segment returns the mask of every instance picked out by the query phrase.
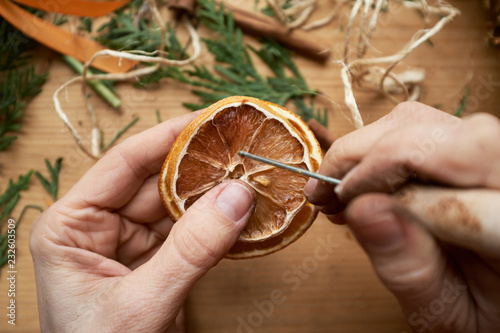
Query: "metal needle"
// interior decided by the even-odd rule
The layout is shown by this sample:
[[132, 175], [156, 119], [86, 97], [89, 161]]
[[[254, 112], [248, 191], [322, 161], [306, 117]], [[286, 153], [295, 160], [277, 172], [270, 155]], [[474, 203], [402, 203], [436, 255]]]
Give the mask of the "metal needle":
[[338, 185], [341, 181], [337, 179], [329, 177], [316, 173], [296, 167], [280, 162], [249, 153], [244, 151], [239, 151], [239, 155], [245, 157], [264, 163], [281, 168], [300, 174], [310, 177], [318, 179], [327, 183]]

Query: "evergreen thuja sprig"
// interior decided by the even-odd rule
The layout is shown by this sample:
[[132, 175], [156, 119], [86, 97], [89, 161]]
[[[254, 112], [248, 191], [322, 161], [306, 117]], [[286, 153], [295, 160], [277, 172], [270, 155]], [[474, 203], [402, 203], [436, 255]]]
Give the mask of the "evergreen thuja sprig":
[[[112, 49], [125, 51], [126, 50], [132, 50], [148, 52], [154, 52], [161, 46], [162, 40], [161, 29], [155, 25], [152, 19], [147, 16], [143, 16], [139, 14], [143, 1], [139, 0], [135, 0], [113, 13], [108, 21], [97, 28], [98, 35], [95, 39], [100, 43]], [[163, 51], [167, 53], [169, 59], [185, 59], [189, 57], [184, 48], [180, 43], [173, 28], [168, 24], [166, 25], [165, 44]]]
[[[32, 169], [25, 174], [19, 176], [17, 181], [10, 179], [4, 191], [0, 196], [0, 268], [4, 266], [8, 261], [8, 257], [7, 252], [9, 243], [8, 242], [8, 231], [4, 224], [8, 218], [11, 218], [12, 211], [13, 211], [21, 197], [20, 193], [23, 191], [28, 189], [32, 174], [34, 173]], [[16, 221], [15, 228], [16, 230], [23, 217], [26, 210], [30, 208], [35, 208], [42, 211], [40, 207], [32, 205], [26, 205], [23, 209], [18, 219]]]
[[39, 180], [46, 191], [50, 194], [54, 201], [57, 200], [59, 184], [59, 175], [61, 168], [63, 158], [57, 158], [53, 166], [51, 164], [49, 160], [45, 158], [45, 163], [50, 177], [50, 181], [46, 178], [39, 172], [35, 171], [35, 175]]
[[459, 106], [458, 104], [457, 108], [454, 113], [455, 116], [460, 118], [465, 110], [466, 107], [469, 99], [470, 93], [470, 88], [471, 87], [467, 86], [464, 94], [460, 101]]
[[[0, 269], [11, 260], [15, 259], [9, 259], [14, 256], [9, 255], [9, 245], [10, 245], [8, 236], [9, 234], [9, 229], [4, 233], [0, 231]], [[18, 219], [16, 220], [14, 230], [16, 230], [21, 222], [25, 214], [28, 209], [35, 209], [41, 212], [43, 212], [42, 208], [36, 205], [27, 205], [23, 207]], [[13, 231], [10, 231], [11, 236]]]
[[44, 83], [46, 79], [46, 74], [40, 75], [35, 73], [34, 65], [29, 67], [16, 69], [0, 72], [0, 106], [0, 151], [6, 149], [18, 136], [9, 133], [17, 131], [23, 126], [19, 122], [26, 104], [26, 100], [36, 95], [41, 91], [41, 87]]
[[[326, 110], [315, 110], [312, 101], [306, 104], [306, 99], [312, 99], [317, 92], [308, 87], [303, 77], [291, 58], [291, 52], [275, 41], [267, 39], [262, 40], [259, 50], [243, 42], [242, 30], [236, 27], [231, 11], [225, 13], [223, 2], [218, 8], [213, 0], [198, 0], [199, 8], [197, 12], [198, 20], [212, 30], [218, 33], [218, 38], [202, 38], [208, 50], [214, 57], [216, 62], [210, 69], [205, 66], [195, 66], [191, 69], [185, 70], [171, 66], [167, 68], [163, 68], [152, 74], [143, 78], [140, 83], [144, 85], [158, 82], [162, 78], [167, 77], [197, 87], [192, 92], [201, 98], [201, 103], [184, 103], [184, 106], [192, 110], [201, 109], [223, 98], [234, 95], [246, 95], [269, 101], [281, 105], [291, 102], [295, 105], [297, 113], [306, 121], [313, 118], [326, 125]], [[273, 72], [274, 76], [264, 77], [257, 70], [252, 60], [252, 53], [256, 56]]]
[[139, 50], [147, 52], [153, 52], [159, 47], [161, 40], [160, 31], [153, 26], [150, 27], [150, 22], [144, 18], [140, 18], [137, 25], [134, 22], [134, 11], [127, 12], [123, 11], [118, 11], [112, 15], [109, 21], [98, 28], [100, 35], [96, 37], [96, 41], [112, 49], [121, 50]]
[[0, 151], [4, 150], [18, 137], [11, 133], [18, 131], [22, 126], [19, 122], [28, 99], [38, 94], [46, 80], [47, 74], [37, 74], [33, 65], [29, 65], [27, 61], [29, 57], [28, 51], [32, 50], [33, 44], [29, 38], [11, 25], [4, 19], [0, 16]]
[[20, 192], [28, 189], [30, 180], [34, 170], [30, 170], [24, 175], [20, 175], [17, 181], [15, 182], [11, 179], [10, 179], [4, 192], [0, 196], [0, 227], [3, 221], [3, 220], [9, 217], [20, 198]]

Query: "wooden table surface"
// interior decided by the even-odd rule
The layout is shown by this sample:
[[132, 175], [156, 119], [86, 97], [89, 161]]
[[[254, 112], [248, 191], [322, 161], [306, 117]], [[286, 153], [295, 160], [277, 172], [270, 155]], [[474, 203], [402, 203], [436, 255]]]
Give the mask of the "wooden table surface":
[[[224, 260], [196, 284], [187, 301], [187, 318], [190, 332], [382, 332], [401, 333], [410, 331], [395, 299], [378, 280], [366, 256], [345, 227], [332, 225], [324, 216], [320, 216], [308, 232], [298, 241], [286, 249], [263, 258], [240, 261]], [[480, 1], [451, 1], [463, 14], [432, 39], [433, 45], [423, 44], [397, 68], [422, 67], [427, 73], [421, 101], [451, 113], [456, 109], [467, 85], [471, 88], [466, 114], [483, 111], [499, 114], [500, 95], [497, 90], [500, 85], [500, 66], [498, 50], [487, 47], [485, 14]], [[17, 141], [6, 151], [0, 153], [0, 191], [4, 189], [8, 180], [33, 169], [46, 173], [44, 158], [54, 161], [58, 157], [64, 158], [60, 181], [61, 197], [95, 162], [78, 150], [68, 132], [55, 113], [52, 98], [53, 91], [74, 74], [56, 54], [50, 54], [49, 78], [41, 93], [28, 106], [22, 120], [23, 128]], [[107, 138], [136, 116], [141, 120], [128, 131], [127, 136], [145, 130], [156, 124], [155, 110], [159, 109], [164, 120], [189, 112], [181, 106], [182, 102], [196, 101], [188, 87], [167, 80], [155, 89], [137, 90], [126, 84], [118, 85], [118, 92], [123, 100], [122, 115], [118, 116], [96, 98], [95, 104]], [[30, 210], [17, 232], [17, 318], [15, 327], [8, 324], [4, 314], [0, 322], [0, 332], [38, 332], [39, 328], [34, 273], [28, 246], [30, 227], [38, 213]], [[337, 137], [354, 130], [346, 115], [346, 109], [342, 107], [343, 91], [339, 76], [339, 65], [333, 62], [321, 65], [300, 57], [294, 57], [311, 88], [318, 88], [325, 97], [318, 97], [318, 103], [329, 107], [329, 129]], [[388, 54], [402, 47], [422, 24], [421, 17], [416, 12], [404, 11], [398, 15], [382, 14], [370, 54]], [[390, 111], [393, 104], [377, 94], [357, 91], [356, 96], [366, 124], [374, 121]], [[348, 21], [344, 18], [312, 33], [333, 50], [332, 60], [340, 59], [344, 32], [339, 27]], [[85, 115], [78, 89], [75, 85], [67, 92], [72, 103], [65, 103], [65, 108], [79, 130], [88, 131], [89, 120]], [[29, 190], [25, 192], [13, 215], [17, 217], [25, 204], [36, 204], [46, 208], [48, 195], [34, 177]], [[4, 268], [0, 282], [0, 307], [6, 313], [8, 285]], [[270, 306], [271, 292], [276, 289], [284, 291], [284, 302]], [[314, 255], [315, 250], [322, 247], [328, 250], [328, 259], [319, 262]], [[322, 1], [316, 16], [322, 16], [331, 5], [329, 1]], [[206, 50], [200, 62], [211, 62]]]

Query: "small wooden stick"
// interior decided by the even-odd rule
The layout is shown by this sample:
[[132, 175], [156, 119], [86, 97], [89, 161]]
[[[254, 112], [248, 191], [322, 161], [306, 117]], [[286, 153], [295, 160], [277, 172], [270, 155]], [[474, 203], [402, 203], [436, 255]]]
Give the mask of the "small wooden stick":
[[297, 30], [291, 30], [277, 23], [272, 19], [260, 14], [249, 11], [224, 3], [224, 9], [233, 11], [232, 12], [235, 23], [243, 29], [247, 33], [258, 36], [268, 37], [276, 40], [288, 48], [293, 50], [302, 55], [319, 62], [326, 62], [331, 54], [331, 50], [314, 40], [313, 36], [309, 33]]

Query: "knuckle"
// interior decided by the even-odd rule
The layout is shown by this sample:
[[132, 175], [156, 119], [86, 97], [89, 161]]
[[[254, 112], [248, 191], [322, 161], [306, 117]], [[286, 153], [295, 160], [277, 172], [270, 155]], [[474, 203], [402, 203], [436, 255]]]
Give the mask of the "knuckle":
[[404, 101], [406, 102], [399, 103], [384, 119], [389, 120], [401, 125], [413, 124], [417, 122], [442, 121], [448, 121], [451, 119], [458, 119], [458, 118], [419, 102], [413, 101]]
[[133, 162], [130, 158], [127, 158], [127, 154], [124, 149], [125, 145], [118, 145], [112, 149], [113, 150], [109, 152], [110, 155], [119, 159], [129, 168], [136, 177], [140, 178], [143, 172], [137, 164]]
[[345, 159], [346, 154], [345, 149], [344, 140], [339, 139], [333, 144], [331, 148], [328, 152], [325, 157], [325, 161], [330, 170], [338, 170], [342, 167], [342, 163], [341, 161]]
[[44, 217], [46, 213], [45, 211], [38, 216], [34, 222], [30, 231], [29, 242], [29, 247], [30, 251], [32, 254], [32, 256], [36, 256], [40, 252], [42, 247], [41, 244], [41, 229]]
[[500, 138], [500, 120], [495, 116], [488, 113], [477, 113], [465, 120], [469, 125], [474, 133], [478, 134], [482, 138], [483, 138], [489, 142], [492, 142], [494, 138]]
[[475, 146], [477, 150], [483, 153], [490, 158], [498, 155], [498, 142], [500, 139], [500, 120], [494, 116], [486, 113], [480, 113], [482, 114], [477, 114], [465, 120], [464, 125], [464, 132]]
[[388, 133], [382, 136], [378, 141], [374, 143], [370, 150], [370, 154], [373, 156], [385, 156], [384, 160], [388, 160], [392, 157], [397, 157], [408, 148], [409, 144], [407, 141], [407, 137], [400, 135], [399, 130], [398, 132]]
[[190, 228], [181, 236], [177, 235], [173, 240], [173, 244], [182, 261], [188, 265], [201, 270], [206, 270], [213, 266], [221, 259], [219, 254], [213, 246], [212, 242], [203, 237], [201, 231], [197, 231]]
[[482, 165], [483, 170], [481, 176], [480, 183], [487, 186], [498, 184], [498, 164], [500, 160], [500, 147], [498, 143], [500, 140], [500, 120], [495, 116], [485, 113], [477, 113], [464, 120], [464, 131], [472, 145], [474, 150], [483, 156], [485, 163], [480, 163], [477, 165]]
[[418, 102], [412, 101], [405, 101], [400, 103], [388, 114], [388, 119], [398, 119], [402, 118], [404, 119], [410, 117], [414, 117], [416, 113], [415, 111], [421, 108], [422, 104]]
[[422, 293], [430, 289], [437, 282], [435, 277], [439, 275], [439, 266], [437, 266], [437, 262], [441, 258], [435, 259], [422, 260], [414, 263], [414, 267], [409, 268], [403, 267], [407, 265], [396, 262], [388, 262], [382, 265], [376, 265], [375, 268], [376, 273], [391, 291], [397, 294], [415, 294]]
[[53, 208], [59, 204], [57, 202], [50, 207], [46, 210], [41, 213], [34, 221], [30, 231], [28, 245], [30, 251], [33, 258], [37, 257], [44, 258], [53, 254], [53, 249], [51, 246], [52, 242], [51, 239], [55, 237], [55, 233], [54, 228], [55, 223], [51, 223], [55, 220], [55, 214], [54, 216], [55, 208]]
[[326, 170], [329, 175], [335, 177], [340, 177], [344, 176], [347, 171], [351, 169], [358, 161], [356, 154], [356, 152], [349, 148], [353, 147], [352, 140], [356, 139], [355, 135], [349, 134], [345, 136], [336, 140], [329, 150], [325, 156], [323, 164], [327, 166], [328, 170]]

